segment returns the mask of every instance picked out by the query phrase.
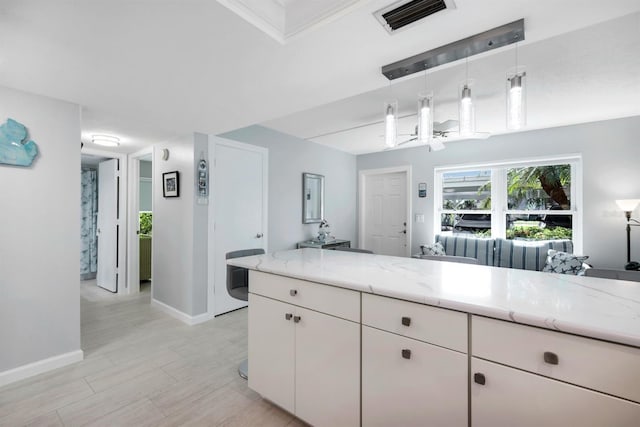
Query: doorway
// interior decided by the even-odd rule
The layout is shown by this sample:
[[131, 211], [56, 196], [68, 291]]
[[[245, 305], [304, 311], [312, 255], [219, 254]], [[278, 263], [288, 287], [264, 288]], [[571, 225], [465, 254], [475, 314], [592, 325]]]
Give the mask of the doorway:
[[152, 274], [153, 204], [153, 171], [154, 167], [153, 160], [153, 146], [129, 155], [129, 173], [130, 179], [128, 187], [129, 194], [128, 213], [129, 236], [128, 243], [128, 281], [131, 293], [150, 292], [152, 284]]
[[265, 148], [210, 136], [210, 164], [214, 165], [213, 172], [213, 205], [209, 207], [209, 227], [210, 233], [208, 253], [214, 255], [209, 260], [208, 313], [212, 315], [218, 315], [247, 306], [247, 302], [230, 297], [226, 288], [226, 253], [237, 250], [259, 248], [267, 249], [267, 240], [268, 150]]
[[411, 183], [411, 166], [359, 171], [359, 247], [370, 250], [377, 254], [396, 256], [411, 256], [411, 199], [410, 195]]
[[121, 294], [128, 293], [128, 285], [126, 279], [126, 256], [127, 252], [125, 211], [126, 191], [124, 184], [126, 180], [126, 155], [82, 147], [81, 158], [81, 180], [82, 184], [80, 205], [81, 209], [81, 228], [80, 277], [84, 282], [90, 279], [91, 283], [83, 283], [82, 289], [93, 286], [104, 288], [100, 290]]

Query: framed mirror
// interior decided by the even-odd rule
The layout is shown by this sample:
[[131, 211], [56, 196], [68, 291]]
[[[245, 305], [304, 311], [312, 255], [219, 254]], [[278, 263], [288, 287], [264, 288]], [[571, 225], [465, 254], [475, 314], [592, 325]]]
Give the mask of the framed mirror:
[[302, 221], [304, 224], [315, 223], [320, 223], [324, 217], [324, 176], [310, 173], [303, 173], [303, 210], [302, 208], [303, 216]]

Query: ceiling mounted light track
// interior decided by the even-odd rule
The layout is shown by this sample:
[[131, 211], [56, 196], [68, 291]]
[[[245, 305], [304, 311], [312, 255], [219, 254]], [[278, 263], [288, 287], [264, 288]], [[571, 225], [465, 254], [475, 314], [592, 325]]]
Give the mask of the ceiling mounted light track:
[[524, 18], [510, 23], [431, 50], [382, 67], [382, 74], [390, 80], [403, 77], [445, 64], [469, 57], [517, 42], [521, 42], [525, 39], [524, 28]]

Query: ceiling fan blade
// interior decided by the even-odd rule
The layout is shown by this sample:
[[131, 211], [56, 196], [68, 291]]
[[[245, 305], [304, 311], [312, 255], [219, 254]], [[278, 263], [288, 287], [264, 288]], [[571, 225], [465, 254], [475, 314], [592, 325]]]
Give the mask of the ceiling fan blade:
[[458, 128], [459, 124], [460, 123], [456, 120], [446, 120], [446, 121], [439, 123], [441, 122], [434, 122], [433, 128], [435, 132], [436, 131], [441, 132], [450, 131], [456, 128]]
[[432, 139], [432, 141], [428, 144], [433, 151], [439, 151], [445, 148], [445, 146], [441, 140], [437, 139]]

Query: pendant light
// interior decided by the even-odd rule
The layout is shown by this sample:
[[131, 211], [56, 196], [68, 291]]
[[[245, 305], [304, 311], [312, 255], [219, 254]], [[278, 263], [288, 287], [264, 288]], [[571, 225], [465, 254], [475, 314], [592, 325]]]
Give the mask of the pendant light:
[[397, 101], [385, 102], [385, 145], [390, 148], [396, 147], [397, 143], [397, 111], [398, 105]]
[[468, 79], [468, 55], [466, 61], [466, 75], [465, 80], [459, 89], [460, 98], [459, 99], [459, 132], [460, 136], [473, 136], [475, 133], [475, 117], [474, 104], [472, 96], [472, 90], [473, 82]]
[[417, 130], [417, 139], [419, 143], [429, 145], [433, 139], [433, 94], [428, 92], [427, 91], [427, 70], [425, 65], [425, 93], [418, 93], [418, 108], [417, 121], [418, 125]]
[[515, 47], [515, 67], [507, 71], [506, 87], [507, 91], [506, 102], [507, 113], [506, 118], [508, 129], [515, 130], [520, 129], [526, 125], [526, 102], [525, 94], [526, 72], [524, 67], [518, 66], [518, 45], [516, 42]]

